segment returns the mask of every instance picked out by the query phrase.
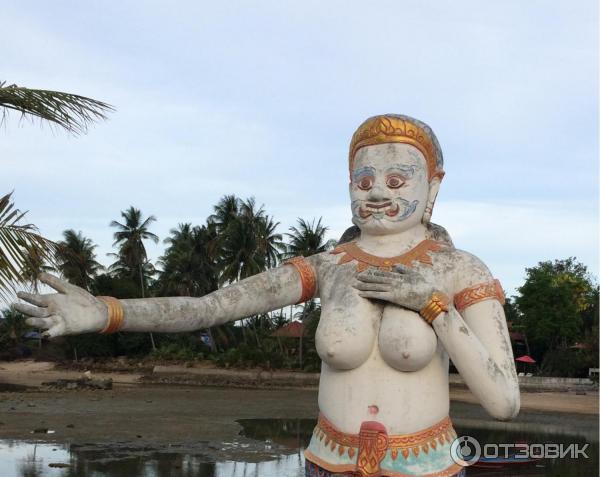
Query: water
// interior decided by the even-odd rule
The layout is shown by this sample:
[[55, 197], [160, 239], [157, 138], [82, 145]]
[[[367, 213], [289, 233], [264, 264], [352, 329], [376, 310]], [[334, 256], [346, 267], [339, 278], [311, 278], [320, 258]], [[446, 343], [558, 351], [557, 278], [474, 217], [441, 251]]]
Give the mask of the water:
[[[110, 446], [96, 444], [76, 445], [61, 445], [44, 442], [0, 441], [0, 477], [278, 477], [303, 477], [303, 461], [302, 450], [308, 443], [316, 421], [308, 419], [253, 419], [238, 421], [242, 428], [239, 442], [226, 443], [219, 451], [243, 450], [245, 438], [258, 440], [257, 448], [247, 451], [244, 461], [211, 460], [209, 445], [206, 449], [192, 451], [188, 449]], [[505, 477], [536, 476], [568, 477], [597, 476], [599, 460], [598, 442], [588, 438], [554, 433], [497, 430], [489, 430], [457, 425], [457, 434], [473, 436], [481, 443], [554, 443], [588, 445], [586, 451], [588, 459], [544, 459], [528, 465], [494, 470], [479, 469], [472, 467], [467, 470], [467, 477], [484, 477], [501, 476]], [[65, 467], [54, 467], [58, 463]]]

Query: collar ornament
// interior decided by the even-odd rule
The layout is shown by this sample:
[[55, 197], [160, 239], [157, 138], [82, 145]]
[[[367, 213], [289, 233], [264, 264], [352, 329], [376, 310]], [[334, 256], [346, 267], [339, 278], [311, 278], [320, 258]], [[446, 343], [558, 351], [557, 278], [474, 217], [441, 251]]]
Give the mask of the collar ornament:
[[338, 262], [338, 265], [344, 264], [354, 260], [358, 262], [357, 271], [361, 272], [370, 267], [374, 267], [386, 271], [392, 271], [394, 266], [398, 264], [413, 268], [413, 262], [417, 262], [432, 266], [432, 258], [428, 253], [437, 251], [444, 247], [443, 243], [428, 239], [421, 242], [413, 248], [401, 255], [390, 257], [381, 257], [367, 253], [358, 247], [355, 242], [350, 242], [339, 245], [329, 253], [333, 254], [343, 254]]

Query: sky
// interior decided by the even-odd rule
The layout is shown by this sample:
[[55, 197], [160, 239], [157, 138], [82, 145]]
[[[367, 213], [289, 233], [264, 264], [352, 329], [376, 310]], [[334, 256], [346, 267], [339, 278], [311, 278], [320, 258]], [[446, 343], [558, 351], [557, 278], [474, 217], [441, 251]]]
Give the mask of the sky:
[[[338, 238], [351, 223], [347, 179], [347, 153], [350, 136], [363, 120], [378, 113], [404, 113], [420, 119], [432, 126], [444, 151], [446, 173], [432, 218], [448, 230], [456, 246], [482, 258], [510, 295], [524, 282], [525, 270], [541, 261], [576, 256], [598, 277], [598, 5], [596, 0], [410, 1], [251, 1], [217, 2], [191, 1], [4, 1], [0, 34], [1, 80], [29, 87], [72, 92], [108, 102], [117, 110], [80, 137], [12, 115], [0, 128], [0, 193], [14, 191], [14, 201], [46, 237], [59, 241], [65, 228], [80, 231], [96, 243], [99, 262], [110, 265], [114, 230], [108, 224], [132, 205], [157, 218], [151, 229], [163, 240], [181, 222], [203, 223], [224, 194], [255, 198], [278, 223], [282, 234], [299, 218], [322, 218], [330, 238]], [[163, 243], [148, 246], [151, 260], [156, 260], [165, 248]]]

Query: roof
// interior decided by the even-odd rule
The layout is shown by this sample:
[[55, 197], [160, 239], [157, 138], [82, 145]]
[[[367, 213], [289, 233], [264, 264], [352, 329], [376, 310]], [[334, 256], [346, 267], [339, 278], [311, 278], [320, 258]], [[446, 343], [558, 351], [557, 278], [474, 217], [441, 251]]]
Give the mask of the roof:
[[306, 336], [307, 332], [305, 325], [301, 322], [297, 321], [294, 321], [283, 326], [271, 334], [271, 336], [280, 337], [284, 337], [299, 338], [302, 336]]

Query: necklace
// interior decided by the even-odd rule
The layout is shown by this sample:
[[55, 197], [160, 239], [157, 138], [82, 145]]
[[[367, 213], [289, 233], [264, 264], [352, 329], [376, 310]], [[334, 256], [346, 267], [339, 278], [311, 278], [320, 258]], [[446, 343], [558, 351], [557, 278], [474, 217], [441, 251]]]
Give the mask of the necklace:
[[400, 264], [409, 267], [413, 268], [413, 262], [417, 262], [432, 266], [432, 259], [428, 252], [434, 252], [439, 250], [445, 245], [436, 241], [427, 239], [422, 241], [413, 248], [401, 255], [390, 257], [381, 257], [367, 253], [358, 247], [355, 242], [350, 242], [339, 245], [329, 253], [336, 254], [343, 254], [338, 262], [338, 265], [344, 264], [354, 260], [358, 262], [357, 271], [362, 272], [371, 266], [383, 270], [392, 271], [394, 265]]

